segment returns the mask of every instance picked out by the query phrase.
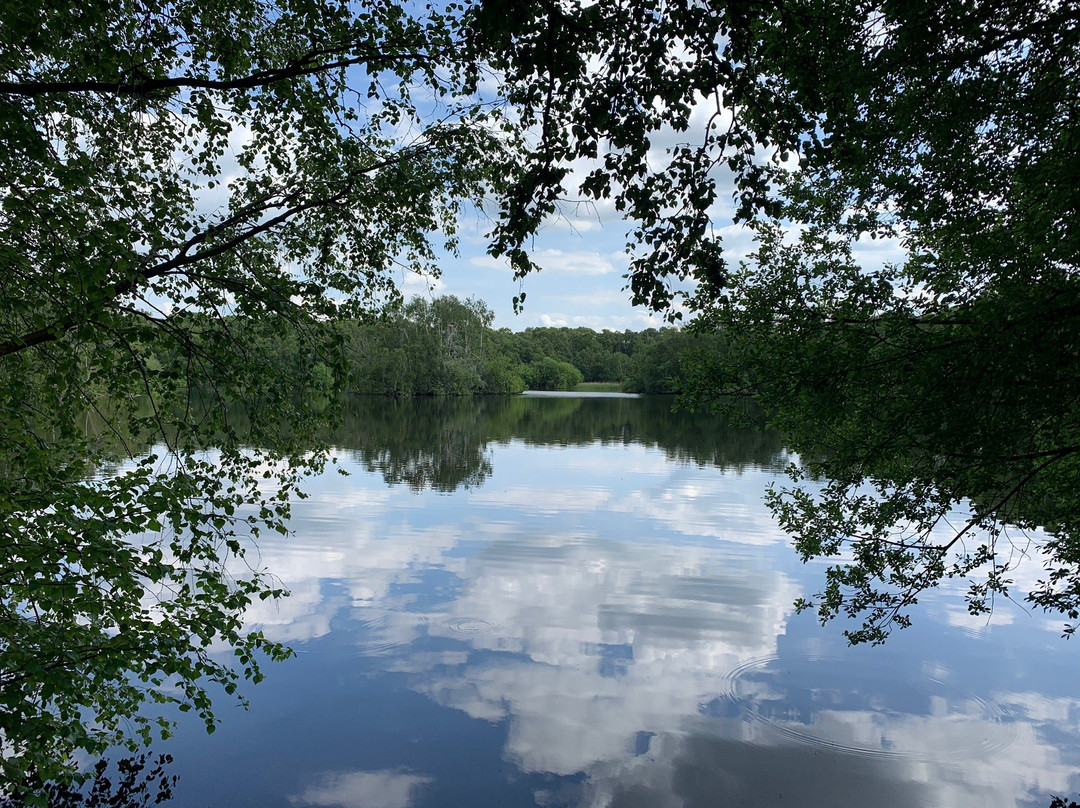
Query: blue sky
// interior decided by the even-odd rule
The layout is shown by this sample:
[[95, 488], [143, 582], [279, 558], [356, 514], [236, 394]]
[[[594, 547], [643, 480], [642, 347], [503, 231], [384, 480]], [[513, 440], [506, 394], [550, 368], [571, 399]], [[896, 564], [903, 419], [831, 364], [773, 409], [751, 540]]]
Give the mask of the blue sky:
[[[495, 312], [495, 326], [517, 330], [537, 326], [589, 327], [594, 329], [637, 330], [666, 325], [663, 318], [642, 307], [632, 307], [624, 276], [630, 260], [626, 252], [630, 228], [609, 199], [598, 202], [566, 202], [544, 224], [529, 247], [533, 261], [543, 269], [518, 283], [507, 263], [487, 256], [485, 234], [493, 225], [479, 213], [459, 217], [460, 255], [444, 257], [441, 277], [429, 285], [423, 278], [402, 276], [398, 285], [408, 297], [415, 294], [478, 297]], [[690, 115], [688, 132], [660, 131], [650, 133], [647, 162], [654, 172], [669, 162], [668, 148], [700, 140], [714, 111], [713, 101], [703, 98]], [[733, 183], [723, 168], [716, 171], [720, 194], [712, 216], [732, 259], [745, 254], [751, 242], [746, 230], [731, 227]], [[568, 197], [578, 197], [578, 185], [597, 164], [583, 159], [572, 164], [565, 183]], [[493, 76], [482, 91], [493, 99], [500, 98], [503, 91]], [[514, 314], [512, 300], [523, 291], [526, 296], [524, 311]]]
[[[632, 226], [623, 220], [611, 201], [566, 203], [542, 227], [529, 247], [533, 259], [543, 270], [517, 282], [507, 262], [487, 256], [485, 234], [493, 225], [479, 213], [459, 218], [460, 254], [444, 256], [441, 277], [430, 282], [420, 277], [404, 275], [397, 280], [405, 295], [476, 297], [484, 301], [495, 312], [495, 327], [516, 330], [537, 326], [562, 326], [635, 331], [667, 324], [662, 317], [643, 307], [632, 307], [624, 276], [630, 260], [626, 250]], [[719, 195], [710, 212], [715, 235], [721, 239], [725, 256], [733, 267], [753, 250], [752, 234], [745, 226], [734, 224], [734, 176], [724, 167], [718, 167], [713, 173]], [[647, 159], [650, 169], [658, 171], [670, 160], [669, 148], [694, 141], [705, 128], [714, 109], [704, 98], [691, 112], [689, 132], [660, 131], [652, 133]], [[856, 245], [853, 251], [864, 267], [871, 268], [904, 260], [904, 252], [897, 241], [880, 239]], [[583, 161], [573, 165], [565, 183], [571, 196], [593, 165]], [[515, 315], [511, 300], [522, 292], [526, 294], [524, 310]], [[784, 163], [795, 169], [794, 159]]]
[[[584, 326], [596, 329], [635, 330], [663, 325], [662, 319], [643, 308], [631, 306], [629, 292], [623, 290], [628, 259], [624, 249], [626, 241], [624, 222], [616, 220], [601, 224], [596, 217], [584, 213], [547, 223], [532, 245], [532, 257], [544, 270], [518, 282], [506, 262], [487, 256], [484, 233], [489, 225], [479, 221], [467, 222], [468, 232], [461, 240], [460, 255], [445, 257], [442, 277], [435, 282], [434, 292], [429, 292], [421, 278], [405, 278], [402, 287], [407, 294], [452, 294], [461, 297], [477, 297], [485, 301], [496, 314], [495, 326], [516, 330], [536, 326]], [[513, 296], [526, 293], [524, 311], [515, 315], [512, 304]]]
[[[445, 255], [442, 276], [430, 284], [418, 276], [401, 276], [399, 286], [405, 294], [445, 295], [482, 298], [496, 314], [495, 327], [516, 330], [537, 326], [589, 327], [594, 329], [637, 330], [666, 325], [662, 317], [643, 307], [632, 307], [624, 276], [630, 260], [626, 250], [631, 225], [621, 219], [609, 200], [601, 203], [565, 203], [556, 215], [547, 220], [529, 246], [532, 258], [543, 269], [518, 282], [506, 262], [487, 255], [485, 234], [493, 224], [478, 213], [460, 220], [459, 256]], [[714, 214], [714, 223], [723, 238], [728, 257], [735, 260], [746, 253], [751, 245], [749, 230], [731, 224], [730, 189], [722, 192]], [[522, 292], [526, 294], [524, 310], [518, 314], [513, 312], [512, 298]], [[653, 143], [658, 162], [663, 160], [663, 149], [668, 143]], [[585, 172], [579, 166], [568, 181], [573, 189], [574, 176], [583, 177]]]
[[[624, 276], [629, 262], [626, 247], [630, 226], [619, 218], [613, 207], [566, 205], [560, 216], [546, 223], [531, 245], [533, 258], [544, 270], [517, 282], [506, 262], [488, 257], [483, 235], [491, 225], [477, 218], [462, 223], [460, 255], [444, 257], [442, 277], [430, 284], [420, 277], [401, 277], [399, 285], [406, 295], [478, 297], [495, 312], [495, 327], [516, 330], [537, 326], [562, 326], [635, 331], [665, 325], [663, 318], [642, 307], [632, 307]], [[722, 239], [726, 256], [733, 266], [753, 249], [752, 235], [747, 228], [732, 223], [729, 190], [722, 190], [713, 217], [716, 234]], [[854, 256], [868, 269], [903, 261], [905, 254], [898, 240], [880, 239], [863, 241], [854, 246]], [[526, 294], [525, 309], [519, 314], [513, 313], [512, 298], [523, 290]]]

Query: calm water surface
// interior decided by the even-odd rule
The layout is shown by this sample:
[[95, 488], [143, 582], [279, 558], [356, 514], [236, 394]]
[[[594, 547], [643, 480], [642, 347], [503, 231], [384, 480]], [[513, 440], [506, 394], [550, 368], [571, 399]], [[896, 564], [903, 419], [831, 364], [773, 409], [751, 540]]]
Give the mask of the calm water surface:
[[331, 473], [309, 482], [310, 498], [295, 504], [293, 537], [261, 543], [257, 557], [290, 587], [292, 598], [252, 610], [249, 623], [297, 649], [297, 659], [268, 667], [266, 682], [249, 688], [251, 711], [219, 709], [222, 725], [212, 737], [190, 720], [167, 746], [181, 778], [174, 804], [181, 806], [338, 806], [345, 808], [524, 806], [647, 808], [714, 806], [1040, 806], [1080, 790], [1080, 645], [1059, 639], [1061, 621], [1001, 603], [991, 623], [967, 617], [957, 587], [928, 594], [916, 613], [915, 626], [878, 648], [846, 648], [838, 624], [821, 628], [811, 615], [795, 615], [791, 603], [821, 586], [823, 567], [801, 564], [761, 502], [787, 461], [778, 437], [726, 427], [715, 418], [669, 414], [666, 401], [599, 397], [355, 403], [336, 455], [349, 477]]

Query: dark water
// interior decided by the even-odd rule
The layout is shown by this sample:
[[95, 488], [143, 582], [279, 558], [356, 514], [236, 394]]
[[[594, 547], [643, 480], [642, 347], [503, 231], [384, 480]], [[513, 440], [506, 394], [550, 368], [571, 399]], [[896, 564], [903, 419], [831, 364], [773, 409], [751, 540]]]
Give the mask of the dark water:
[[787, 462], [778, 436], [727, 427], [716, 418], [669, 413], [667, 401], [626, 399], [521, 398], [406, 402], [358, 401], [336, 443], [346, 477], [330, 473], [309, 483], [310, 498], [295, 505], [295, 537], [262, 543], [258, 559], [281, 577], [294, 594], [281, 604], [258, 604], [249, 621], [297, 650], [298, 658], [269, 668], [266, 682], [249, 688], [251, 711], [221, 709], [222, 727], [209, 737], [192, 721], [165, 748], [176, 760], [178, 806], [339, 806], [343, 808], [408, 808], [414, 806], [567, 806], [629, 808], [692, 806], [1040, 806], [1080, 790], [1080, 645], [1059, 639], [1060, 621], [1003, 602], [990, 623], [968, 617], [959, 596], [964, 584], [927, 594], [912, 627], [880, 648], [847, 648], [836, 625], [821, 628], [810, 615], [795, 616], [791, 602], [821, 586], [822, 566], [802, 566], [762, 504], [762, 494]]

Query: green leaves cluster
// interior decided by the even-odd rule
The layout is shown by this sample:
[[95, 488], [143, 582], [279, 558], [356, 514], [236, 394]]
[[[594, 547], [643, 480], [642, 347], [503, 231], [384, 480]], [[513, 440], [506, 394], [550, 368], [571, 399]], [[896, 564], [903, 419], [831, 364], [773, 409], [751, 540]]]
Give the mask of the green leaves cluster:
[[[1070, 493], [1077, 474], [1077, 370], [1075, 348], [1076, 283], [1066, 276], [1006, 277], [965, 296], [898, 292], [908, 280], [900, 267], [869, 274], [855, 263], [849, 249], [810, 230], [792, 244], [775, 228], [762, 228], [756, 264], [732, 276], [732, 294], [746, 307], [735, 312], [728, 301], [711, 303], [698, 324], [726, 332], [729, 348], [724, 365], [707, 368], [693, 380], [692, 396], [704, 401], [719, 391], [752, 393], [775, 405], [773, 424], [787, 432], [804, 457], [802, 465], [791, 470], [796, 487], [774, 492], [773, 506], [804, 559], [851, 554], [853, 561], [829, 568], [825, 590], [814, 604], [823, 620], [842, 614], [863, 621], [847, 633], [853, 641], [883, 641], [893, 625], [907, 625], [909, 609], [924, 591], [948, 577], [969, 581], [968, 608], [974, 615], [988, 612], [996, 599], [1012, 594], [1013, 569], [1034, 553], [1046, 566], [1046, 577], [1020, 591], [1033, 604], [1076, 618], [1077, 501]], [[1034, 529], [1045, 529], [1050, 538], [1039, 542]]]
[[[493, 38], [501, 43], [509, 93], [540, 140], [516, 176], [519, 194], [509, 196], [496, 236], [525, 272], [529, 259], [514, 251], [539, 219], [555, 211], [575, 160], [586, 176], [572, 191], [587, 200], [610, 200], [631, 224], [629, 286], [635, 300], [679, 318], [683, 302], [701, 330], [723, 335], [724, 361], [702, 361], [689, 381], [691, 400], [702, 404], [735, 392], [757, 395], [804, 459], [792, 489], [773, 502], [804, 557], [837, 558], [817, 605], [822, 619], [845, 614], [863, 622], [848, 634], [853, 641], [881, 641], [924, 591], [949, 576], [970, 578], [969, 608], [979, 614], [1011, 591], [1012, 570], [1034, 541], [1042, 544], [1043, 579], [1022, 591], [1031, 603], [1077, 619], [1080, 614], [1080, 538], [1076, 524], [1078, 269], [1077, 97], [1080, 79], [1080, 16], [1072, 3], [859, 0], [689, 3], [603, 1], [585, 6], [486, 3]], [[741, 263], [725, 251], [720, 225], [733, 220], [755, 229], [758, 248]], [[903, 249], [894, 266], [869, 265], [858, 253], [875, 239], [890, 239]]]
[[[800, 487], [777, 493], [773, 505], [803, 558], [852, 556], [828, 569], [826, 588], [814, 603], [822, 620], [845, 614], [862, 622], [846, 633], [853, 642], [883, 640], [893, 625], [905, 626], [920, 594], [946, 578], [968, 579], [967, 607], [974, 615], [990, 611], [996, 598], [1011, 596], [1015, 566], [1033, 554], [1046, 567], [1042, 579], [1019, 589], [1029, 603], [1077, 619], [1080, 604], [1080, 502], [1074, 494], [1078, 471], [1077, 348], [1080, 245], [1070, 224], [1080, 198], [1061, 173], [1077, 129], [1074, 100], [1080, 80], [1080, 18], [1058, 4], [1018, 3], [978, 9], [964, 3], [851, 6], [827, 21], [843, 34], [841, 60], [798, 78], [794, 63], [783, 71], [803, 108], [818, 110], [817, 130], [802, 149], [800, 171], [779, 179], [789, 221], [803, 225], [794, 237], [778, 222], [757, 222], [758, 249], [721, 295], [704, 292], [693, 301], [703, 327], [722, 329], [735, 349], [727, 366], [696, 389], [752, 390], [776, 410], [775, 424], [788, 431], [806, 462], [792, 473]], [[860, 240], [898, 238], [907, 256], [895, 265], [867, 268], [855, 255]], [[804, 483], [814, 477], [826, 481], [813, 495]]]
[[418, 297], [376, 322], [338, 321], [329, 326], [344, 335], [344, 360], [347, 370], [347, 387], [351, 392], [397, 395], [451, 395], [519, 393], [523, 390], [572, 390], [583, 382], [613, 382], [630, 392], [673, 394], [680, 386], [688, 356], [721, 351], [721, 342], [713, 337], [694, 334], [672, 328], [597, 332], [587, 328], [535, 327], [518, 332], [491, 328], [491, 313], [482, 301], [462, 301], [450, 296], [428, 301]]
[[[583, 382], [616, 382], [632, 392], [673, 393], [677, 389], [685, 353], [718, 350], [718, 340], [668, 328], [621, 332], [561, 327], [530, 328], [520, 332], [492, 328], [493, 315], [483, 301], [445, 296], [429, 299], [418, 297], [371, 320], [328, 320], [318, 325], [329, 342], [339, 338], [344, 386], [349, 392], [397, 396], [499, 394], [518, 393], [525, 389], [570, 390]], [[321, 362], [292, 337], [274, 338], [270, 350], [276, 352], [278, 367], [309, 365]], [[249, 338], [263, 339], [263, 327], [248, 322]], [[330, 365], [320, 363], [330, 375]]]
[[[175, 775], [168, 775], [165, 768], [173, 761], [170, 755], [158, 755], [154, 760], [144, 753], [136, 757], [124, 758], [111, 765], [104, 758], [94, 765], [91, 783], [88, 788], [78, 789], [63, 783], [42, 784], [49, 808], [143, 808], [165, 802], [172, 798], [172, 790], [178, 779]], [[0, 808], [24, 808], [27, 804], [21, 798], [0, 795]]]
[[387, 395], [467, 395], [483, 393], [516, 393], [524, 389], [524, 383], [507, 365], [491, 327], [494, 315], [482, 301], [471, 299], [463, 301], [451, 295], [430, 299], [416, 297], [373, 322], [339, 321], [331, 326], [342, 335], [347, 389], [351, 392]]
[[[45, 804], [42, 783], [80, 780], [74, 760], [118, 744], [131, 749], [170, 729], [153, 706], [170, 704], [198, 715], [213, 730], [213, 691], [235, 695], [242, 679], [259, 680], [261, 658], [283, 659], [287, 650], [246, 629], [241, 615], [252, 599], [282, 596], [282, 587], [243, 554], [264, 530], [287, 532], [288, 504], [302, 476], [323, 466], [320, 442], [341, 382], [340, 338], [320, 326], [328, 317], [364, 315], [398, 298], [393, 279], [403, 271], [437, 273], [432, 233], [453, 247], [458, 213], [501, 183], [510, 138], [497, 111], [476, 93], [482, 70], [467, 36], [467, 11], [457, 4], [411, 12], [397, 3], [187, 2], [91, 1], [68, 9], [9, 4], [0, 15], [0, 465], [0, 791], [31, 804]], [[276, 364], [285, 341], [303, 361]], [[233, 648], [235, 667], [212, 652]]]

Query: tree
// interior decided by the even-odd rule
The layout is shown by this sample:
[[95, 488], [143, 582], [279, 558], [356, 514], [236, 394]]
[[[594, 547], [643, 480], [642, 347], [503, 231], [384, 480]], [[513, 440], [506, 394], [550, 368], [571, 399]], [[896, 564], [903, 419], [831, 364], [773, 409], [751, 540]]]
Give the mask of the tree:
[[[845, 614], [862, 622], [847, 633], [852, 641], [882, 641], [924, 591], [949, 577], [970, 578], [969, 609], [979, 614], [1011, 592], [1012, 571], [1044, 529], [1042, 579], [1022, 591], [1031, 604], [1080, 619], [1079, 437], [1080, 194], [1075, 156], [1080, 140], [1080, 10], [1075, 3], [857, 0], [776, 0], [705, 3], [603, 1], [583, 6], [485, 2], [490, 36], [501, 43], [509, 94], [539, 136], [499, 222], [497, 237], [522, 275], [532, 268], [520, 237], [556, 208], [575, 161], [586, 168], [575, 191], [586, 199], [610, 199], [633, 226], [628, 285], [635, 299], [679, 319], [683, 300], [700, 330], [722, 333], [726, 353], [698, 363], [688, 393], [698, 405], [742, 392], [757, 396], [803, 458], [791, 489], [774, 493], [772, 504], [803, 558], [835, 558], [815, 607], [823, 620]], [[727, 214], [757, 233], [757, 249], [733, 267], [717, 226]], [[868, 240], [885, 238], [903, 245], [893, 264], [868, 265], [857, 256]], [[656, 139], [672, 143], [661, 156]]]
[[706, 361], [714, 361], [721, 353], [721, 344], [714, 334], [703, 334], [667, 328], [659, 331], [655, 338], [635, 353], [631, 365], [631, 369], [624, 387], [627, 391], [652, 394], [671, 394], [686, 390], [687, 372], [704, 356]]
[[573, 365], [568, 362], [558, 360], [549, 356], [545, 356], [529, 366], [530, 377], [528, 383], [536, 389], [553, 391], [570, 390], [582, 383], [583, 377], [580, 371]]
[[[148, 704], [194, 711], [213, 729], [212, 689], [235, 695], [240, 679], [259, 680], [259, 657], [283, 658], [289, 651], [244, 628], [242, 612], [250, 600], [284, 594], [270, 573], [243, 559], [243, 542], [265, 530], [287, 531], [288, 504], [301, 477], [324, 462], [317, 440], [344, 374], [331, 330], [315, 327], [331, 316], [360, 316], [397, 297], [392, 277], [401, 271], [437, 272], [431, 233], [442, 233], [453, 248], [458, 210], [499, 185], [514, 138], [477, 89], [481, 71], [463, 7], [453, 4], [412, 14], [397, 3], [280, 3], [273, 0], [88, 1], [69, 8], [8, 4], [0, 17], [0, 261], [0, 625], [0, 790], [31, 805], [48, 798], [31, 784], [78, 780], [75, 759], [119, 743], [133, 749], [170, 727]], [[218, 642], [234, 647], [238, 670], [210, 655]]]

